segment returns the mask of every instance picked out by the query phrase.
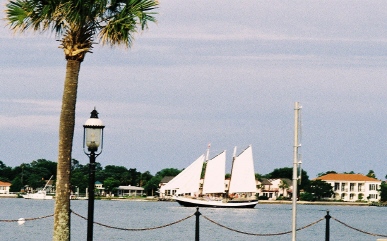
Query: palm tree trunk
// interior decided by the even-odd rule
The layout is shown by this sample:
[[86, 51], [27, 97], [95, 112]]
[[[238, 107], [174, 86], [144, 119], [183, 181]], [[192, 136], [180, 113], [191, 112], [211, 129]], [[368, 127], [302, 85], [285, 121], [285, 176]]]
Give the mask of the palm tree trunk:
[[54, 230], [53, 241], [66, 241], [70, 240], [70, 180], [71, 158], [75, 121], [75, 111], [77, 95], [78, 78], [81, 62], [76, 60], [67, 60], [66, 73], [62, 102], [62, 106], [60, 118], [59, 135], [58, 163], [57, 166], [56, 193], [55, 201], [54, 224]]

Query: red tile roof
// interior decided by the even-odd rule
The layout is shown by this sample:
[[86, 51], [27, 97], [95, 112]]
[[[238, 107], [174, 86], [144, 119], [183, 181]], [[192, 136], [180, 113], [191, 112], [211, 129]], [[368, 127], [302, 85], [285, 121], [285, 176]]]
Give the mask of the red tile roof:
[[0, 186], [11, 186], [11, 183], [7, 182], [4, 182], [0, 181]]
[[317, 179], [327, 181], [380, 181], [374, 178], [368, 177], [364, 175], [360, 174], [341, 174], [329, 173], [331, 174], [327, 174], [320, 177], [315, 178]]

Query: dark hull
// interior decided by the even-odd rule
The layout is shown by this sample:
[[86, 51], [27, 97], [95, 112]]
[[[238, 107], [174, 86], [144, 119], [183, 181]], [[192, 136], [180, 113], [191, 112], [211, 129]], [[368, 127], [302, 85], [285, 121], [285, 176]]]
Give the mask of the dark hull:
[[187, 207], [201, 207], [220, 208], [253, 208], [257, 205], [258, 201], [250, 201], [232, 202], [223, 203], [221, 202], [217, 203], [213, 203], [209, 202], [208, 203], [204, 202], [200, 202], [195, 200], [186, 200], [176, 199], [177, 202], [181, 205]]

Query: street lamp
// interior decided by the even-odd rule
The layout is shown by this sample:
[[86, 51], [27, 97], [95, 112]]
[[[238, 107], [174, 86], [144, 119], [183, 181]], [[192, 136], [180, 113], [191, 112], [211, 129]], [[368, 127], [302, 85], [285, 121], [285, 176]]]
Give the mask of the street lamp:
[[[83, 126], [84, 128], [83, 149], [85, 154], [89, 157], [90, 161], [89, 166], [89, 177], [88, 200], [88, 216], [87, 237], [87, 241], [93, 241], [93, 230], [94, 208], [94, 196], [95, 174], [95, 163], [96, 157], [102, 153], [103, 145], [103, 132], [104, 126], [102, 121], [98, 117], [98, 113], [95, 108], [94, 108], [89, 119], [85, 123]], [[98, 147], [101, 147], [99, 153], [98, 151]]]

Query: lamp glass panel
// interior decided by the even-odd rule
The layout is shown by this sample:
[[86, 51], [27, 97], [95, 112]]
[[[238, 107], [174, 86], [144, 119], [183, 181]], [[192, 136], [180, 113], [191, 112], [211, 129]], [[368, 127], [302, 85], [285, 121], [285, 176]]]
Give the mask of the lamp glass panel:
[[101, 143], [101, 137], [102, 129], [98, 128], [86, 128], [86, 146], [90, 149], [97, 150]]

